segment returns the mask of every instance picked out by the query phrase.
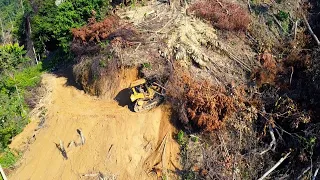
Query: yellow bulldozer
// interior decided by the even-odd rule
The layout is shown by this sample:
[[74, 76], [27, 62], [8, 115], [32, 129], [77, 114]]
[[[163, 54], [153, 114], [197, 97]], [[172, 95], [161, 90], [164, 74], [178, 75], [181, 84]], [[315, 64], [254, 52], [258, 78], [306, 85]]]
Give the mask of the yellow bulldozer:
[[152, 109], [153, 108], [159, 105], [163, 102], [164, 99], [165, 89], [164, 87], [160, 85], [156, 78], [142, 78], [144, 79], [139, 79], [131, 83], [130, 88], [131, 96], [130, 94], [130, 99], [133, 104], [134, 102], [134, 106], [133, 110], [136, 112], [139, 112]]

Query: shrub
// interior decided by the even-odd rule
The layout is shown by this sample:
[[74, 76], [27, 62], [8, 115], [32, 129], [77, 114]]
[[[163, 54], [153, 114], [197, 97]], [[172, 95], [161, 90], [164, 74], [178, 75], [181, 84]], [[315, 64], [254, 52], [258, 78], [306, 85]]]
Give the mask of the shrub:
[[20, 47], [17, 43], [15, 44], [8, 44], [1, 46], [0, 44], [0, 60], [1, 58], [0, 65], [0, 73], [3, 73], [4, 70], [9, 71], [15, 69], [20, 64], [29, 61], [29, 59], [24, 57], [22, 56], [24, 56], [26, 52], [23, 48], [25, 47], [21, 46]]
[[185, 145], [186, 142], [184, 132], [181, 130], [180, 130], [177, 135], [177, 142], [181, 145]]
[[283, 11], [279, 11], [276, 16], [280, 21], [284, 21], [288, 19], [289, 17], [289, 13], [287, 13]]
[[181, 121], [185, 124], [191, 125], [194, 130], [209, 131], [215, 130], [220, 128], [224, 126], [224, 122], [235, 110], [234, 97], [228, 95], [225, 89], [213, 85], [208, 82], [204, 81], [197, 81], [193, 79], [186, 73], [182, 71], [176, 70], [175, 75], [171, 77], [168, 86], [167, 91], [169, 98], [178, 114]]
[[194, 12], [196, 16], [207, 20], [211, 22], [215, 27], [226, 30], [236, 31], [240, 31], [247, 30], [248, 26], [250, 22], [250, 17], [247, 11], [240, 6], [236, 4], [231, 3], [222, 1], [221, 2], [213, 0], [208, 0], [204, 1], [200, 1], [193, 4], [188, 10], [188, 12]]
[[3, 153], [0, 156], [0, 164], [1, 164], [3, 168], [8, 168], [14, 165], [19, 157], [13, 154], [9, 149], [5, 149]]
[[74, 40], [77, 40], [83, 42], [81, 43], [85, 43], [93, 41], [100, 42], [100, 40], [106, 39], [110, 34], [112, 32], [119, 26], [119, 17], [115, 16], [110, 16], [106, 18], [101, 22], [95, 22], [95, 20], [91, 20], [91, 23], [80, 28], [75, 28], [71, 29]]
[[277, 75], [280, 70], [272, 54], [266, 51], [263, 53], [259, 54], [257, 60], [261, 63], [262, 67], [257, 69], [253, 72], [252, 77], [256, 82], [258, 86], [260, 86], [266, 83], [271, 84], [275, 84], [276, 78]]
[[36, 49], [40, 54], [44, 54], [45, 50], [53, 51], [61, 48], [64, 52], [68, 52], [69, 48], [69, 43], [72, 39], [71, 28], [75, 28], [80, 27], [88, 22], [89, 19], [93, 16], [100, 20], [108, 9], [109, 7], [109, 2], [101, 0], [93, 0], [89, 1], [85, 0], [68, 0], [64, 1], [57, 6], [54, 0], [41, 1], [37, 0], [35, 3], [35, 9], [37, 9], [36, 13], [32, 19], [31, 26], [32, 24], [32, 34]]
[[[90, 45], [93, 47], [92, 43], [93, 44], [99, 44], [101, 48], [105, 48], [110, 44], [118, 46], [123, 48], [132, 45], [131, 41], [139, 41], [139, 39], [135, 29], [131, 26], [127, 24], [121, 25], [119, 20], [121, 19], [117, 16], [113, 15], [106, 17], [103, 21], [97, 22], [93, 17], [89, 24], [81, 27], [82, 28], [75, 28], [71, 30], [73, 35], [73, 44], [79, 44], [84, 45], [90, 47]], [[89, 45], [87, 45], [91, 42], [93, 42]]]
[[38, 84], [40, 80], [41, 69], [41, 64], [37, 65], [39, 66], [30, 67], [23, 70], [15, 73], [9, 76], [2, 75], [0, 78], [0, 150], [7, 147], [13, 137], [22, 131], [23, 127], [28, 123], [28, 108], [25, 101], [24, 97], [26, 92], [27, 92], [27, 88], [34, 87]]

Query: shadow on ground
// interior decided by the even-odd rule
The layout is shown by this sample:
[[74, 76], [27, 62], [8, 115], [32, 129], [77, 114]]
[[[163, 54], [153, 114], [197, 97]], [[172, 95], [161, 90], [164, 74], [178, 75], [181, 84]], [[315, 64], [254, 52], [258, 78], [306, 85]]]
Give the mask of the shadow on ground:
[[64, 85], [69, 86], [73, 86], [78, 89], [80, 90], [84, 90], [83, 89], [78, 83], [77, 84], [73, 75], [72, 65], [70, 65], [64, 68], [59, 69], [59, 70], [51, 72], [54, 74], [58, 77], [65, 77], [67, 80], [66, 84]]
[[116, 95], [117, 96], [113, 99], [116, 101], [117, 101], [119, 106], [123, 107], [127, 106], [129, 109], [129, 110], [133, 112], [134, 103], [131, 102], [130, 98], [131, 92], [130, 94], [130, 89], [127, 88], [122, 90]]

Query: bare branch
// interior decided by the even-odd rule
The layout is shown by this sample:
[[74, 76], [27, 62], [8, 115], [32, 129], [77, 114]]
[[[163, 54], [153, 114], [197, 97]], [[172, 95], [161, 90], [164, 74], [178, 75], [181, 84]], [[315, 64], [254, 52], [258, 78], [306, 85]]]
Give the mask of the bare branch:
[[7, 178], [1, 166], [1, 163], [0, 165], [0, 170], [1, 176], [3, 180], [7, 180]]
[[228, 15], [230, 15], [229, 11], [225, 8], [219, 0], [216, 0], [216, 1], [220, 6], [226, 13]]
[[303, 179], [301, 178], [305, 176], [304, 175], [311, 169], [311, 166], [310, 166], [305, 169], [303, 171], [298, 177], [297, 179]]
[[292, 71], [291, 72], [290, 79], [289, 83], [290, 81], [290, 86], [291, 84], [294, 71], [294, 67], [292, 65], [291, 69]]
[[257, 180], [263, 180], [264, 179], [273, 171], [286, 159], [287, 159], [287, 157], [292, 153], [290, 152], [288, 153], [282, 158], [271, 168], [260, 178]]
[[250, 4], [250, 0], [247, 1], [247, 2], [250, 13], [252, 13], [252, 9]]
[[81, 139], [81, 145], [84, 145], [85, 141], [85, 138], [81, 130], [79, 129], [77, 129], [77, 131]]
[[297, 33], [297, 29], [298, 21], [299, 21], [298, 19], [295, 23], [294, 30], [294, 40], [296, 40]]
[[260, 155], [262, 155], [272, 149], [273, 150], [275, 150], [276, 146], [276, 140], [273, 129], [271, 126], [272, 125], [267, 126], [269, 127], [269, 132], [272, 139], [272, 141], [270, 143], [269, 147], [265, 150], [260, 153]]
[[318, 46], [320, 46], [320, 42], [318, 38], [314, 33], [310, 25], [307, 20], [306, 16], [303, 14], [302, 13], [303, 19], [307, 27], [309, 32], [312, 36], [316, 42]]
[[319, 169], [320, 168], [317, 168], [313, 176], [312, 180], [316, 180], [316, 177], [318, 173]]

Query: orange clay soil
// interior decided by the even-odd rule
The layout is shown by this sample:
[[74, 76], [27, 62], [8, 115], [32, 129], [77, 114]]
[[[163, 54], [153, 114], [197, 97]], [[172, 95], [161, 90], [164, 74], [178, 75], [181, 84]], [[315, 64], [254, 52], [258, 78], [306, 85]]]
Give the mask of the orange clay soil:
[[[169, 119], [170, 113], [168, 108], [163, 105], [147, 112], [137, 113], [132, 112], [126, 107], [119, 106], [118, 103], [112, 100], [105, 100], [90, 96], [72, 86], [66, 86], [67, 78], [44, 73], [42, 81], [49, 91], [46, 102], [47, 116], [43, 128], [39, 129], [31, 144], [30, 141], [35, 132], [34, 130], [37, 125], [37, 120], [33, 121], [26, 127], [24, 131], [15, 138], [9, 148], [25, 151], [15, 170], [9, 174], [9, 179], [18, 180], [30, 179], [34, 180], [67, 179], [98, 179], [97, 173], [101, 172], [107, 179], [114, 177], [118, 179], [155, 179], [164, 174], [172, 179], [177, 179], [176, 175], [171, 173], [179, 168], [179, 146], [171, 136], [175, 130]], [[85, 144], [81, 146], [72, 145], [68, 148], [68, 144], [73, 141], [78, 144], [81, 140], [76, 130], [80, 128], [85, 137]], [[64, 159], [56, 144], [60, 143], [61, 139], [67, 152], [68, 160]]]

